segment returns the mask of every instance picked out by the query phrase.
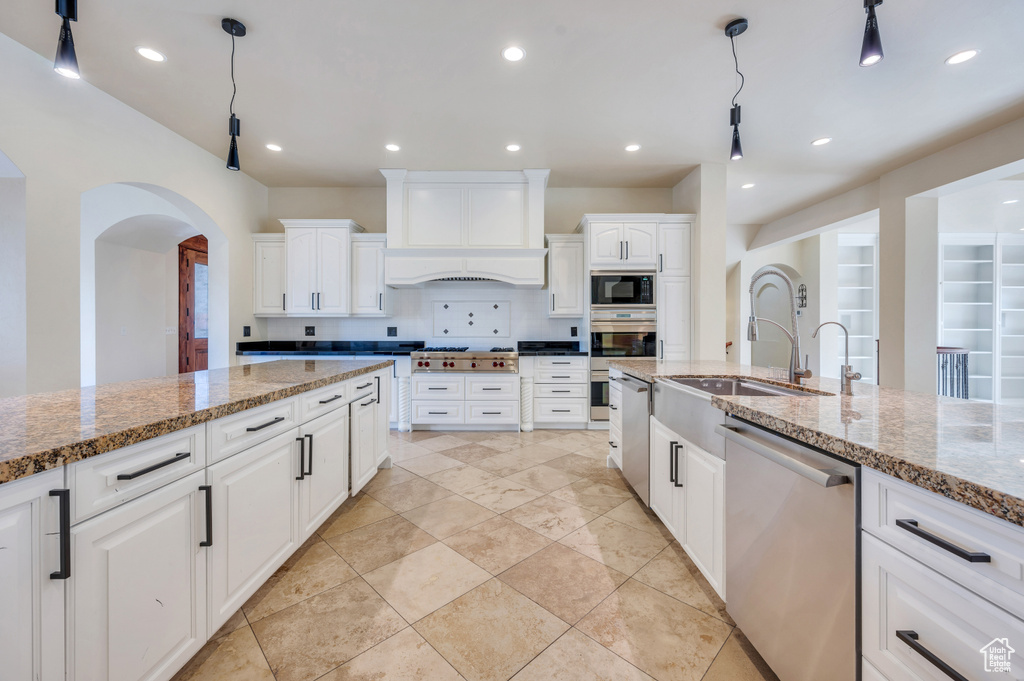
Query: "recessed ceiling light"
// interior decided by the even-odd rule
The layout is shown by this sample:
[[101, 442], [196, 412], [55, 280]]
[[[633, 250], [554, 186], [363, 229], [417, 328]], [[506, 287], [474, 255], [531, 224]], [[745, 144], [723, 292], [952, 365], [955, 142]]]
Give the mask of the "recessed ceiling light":
[[516, 144], [510, 144], [506, 146], [506, 150], [511, 152], [515, 152], [520, 150], [521, 149], [520, 145]]
[[627, 151], [634, 152], [640, 150], [641, 146], [637, 144], [630, 144], [625, 147], [626, 152]]
[[277, 152], [282, 151], [282, 147], [276, 144], [270, 143], [269, 143], [265, 145], [267, 149]]
[[820, 146], [825, 145], [831, 142], [833, 138], [825, 137], [814, 140], [811, 144], [815, 146]]
[[1003, 202], [1004, 205], [1014, 204], [1018, 202], [1020, 200], [1018, 199], [1013, 199], [1004, 201]]
[[945, 63], [949, 65], [956, 65], [967, 61], [975, 57], [979, 52], [979, 50], [973, 49], [969, 49], [954, 54], [945, 60]]
[[525, 51], [523, 48], [516, 46], [511, 46], [506, 48], [502, 51], [502, 55], [507, 61], [516, 62], [522, 60], [525, 55]]
[[156, 62], [161, 62], [166, 61], [165, 55], [153, 49], [143, 46], [139, 46], [134, 49], [139, 55], [149, 60]]
[[756, 185], [753, 183], [746, 183], [748, 184], [744, 184], [740, 187], [743, 189], [747, 189], [752, 188]]
[[400, 146], [392, 143], [393, 144], [389, 144], [385, 145], [385, 149], [389, 151], [396, 152], [400, 150]]

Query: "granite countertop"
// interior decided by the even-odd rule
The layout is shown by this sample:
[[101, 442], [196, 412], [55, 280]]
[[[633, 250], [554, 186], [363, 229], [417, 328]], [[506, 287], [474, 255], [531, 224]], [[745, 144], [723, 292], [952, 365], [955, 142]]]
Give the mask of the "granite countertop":
[[[854, 383], [852, 397], [841, 396], [838, 379], [813, 378], [803, 382], [806, 389], [828, 392], [829, 396], [784, 397], [712, 396], [712, 403], [719, 409], [859, 464], [893, 476], [1024, 527], [1024, 455], [1019, 444], [1024, 441], [1024, 411], [1022, 407], [961, 400], [928, 394]], [[658, 378], [744, 376], [764, 380], [770, 375], [767, 369], [724, 362], [693, 361], [611, 360], [609, 366], [650, 382]]]
[[383, 356], [409, 356], [412, 352], [424, 347], [424, 341], [303, 341], [245, 341], [236, 343], [236, 355], [272, 356], [307, 355]]
[[588, 356], [590, 352], [584, 351], [563, 350], [555, 349], [544, 349], [546, 350], [522, 351], [517, 352], [521, 357], [528, 356]]
[[0, 399], [0, 484], [186, 428], [390, 366], [394, 360], [286, 360], [55, 392]]

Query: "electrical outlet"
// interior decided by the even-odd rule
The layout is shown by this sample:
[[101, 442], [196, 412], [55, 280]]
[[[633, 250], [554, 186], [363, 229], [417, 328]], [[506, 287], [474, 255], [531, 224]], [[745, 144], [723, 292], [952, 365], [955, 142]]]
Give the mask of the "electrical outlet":
[[246, 325], [244, 326], [243, 327], [243, 337], [250, 337], [251, 335], [251, 327], [247, 325]]
[[570, 334], [573, 338], [578, 336], [578, 327], [574, 326], [570, 327]]
[[165, 334], [169, 336], [177, 335], [177, 327], [171, 326], [169, 326], [165, 328]]
[[389, 326], [388, 328], [387, 326], [387, 336], [390, 337], [396, 337], [397, 335], [397, 327], [393, 326]]
[[315, 336], [315, 327], [313, 326], [305, 326], [305, 336]]

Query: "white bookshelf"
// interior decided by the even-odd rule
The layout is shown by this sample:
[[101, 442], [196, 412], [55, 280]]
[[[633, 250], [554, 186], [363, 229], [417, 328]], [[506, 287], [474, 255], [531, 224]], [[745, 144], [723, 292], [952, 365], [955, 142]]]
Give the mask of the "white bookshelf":
[[999, 320], [999, 356], [998, 367], [1000, 401], [1024, 403], [1024, 244], [1013, 235], [1001, 235], [999, 249]]
[[[838, 320], [849, 330], [850, 354], [850, 365], [862, 375], [861, 382], [877, 383], [876, 341], [878, 336], [878, 234], [852, 234], [838, 234]], [[837, 346], [838, 351], [837, 364], [842, 365], [845, 357], [841, 337]]]
[[995, 313], [996, 249], [993, 235], [953, 235], [943, 238], [940, 244], [940, 345], [967, 348], [970, 352], [968, 361], [970, 398], [989, 402], [996, 399], [995, 364]]

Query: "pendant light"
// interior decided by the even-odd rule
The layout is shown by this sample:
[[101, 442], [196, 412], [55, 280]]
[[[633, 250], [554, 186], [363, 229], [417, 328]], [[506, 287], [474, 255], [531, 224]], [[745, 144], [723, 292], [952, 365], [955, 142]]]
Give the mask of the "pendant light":
[[80, 76], [70, 23], [77, 20], [77, 0], [56, 0], [55, 7], [55, 12], [62, 17], [62, 22], [54, 65], [54, 69], [59, 75], [78, 80]]
[[237, 138], [240, 134], [240, 119], [233, 113], [233, 105], [237, 89], [235, 82], [234, 70], [235, 38], [246, 36], [246, 28], [240, 21], [226, 17], [222, 21], [222, 27], [224, 31], [231, 35], [232, 47], [230, 63], [230, 69], [233, 92], [229, 108], [229, 129], [230, 141], [226, 165], [227, 169], [234, 171], [240, 171], [240, 164], [237, 143]]
[[736, 102], [736, 98], [740, 93], [745, 83], [745, 78], [738, 68], [738, 61], [734, 39], [748, 28], [748, 21], [743, 17], [729, 22], [725, 28], [725, 35], [730, 38], [735, 69], [740, 81], [738, 88], [732, 99], [732, 107], [730, 111], [730, 124], [733, 128], [732, 141], [730, 155], [730, 160], [739, 160], [743, 158], [743, 154], [739, 131], [739, 127], [741, 116], [741, 107]]
[[874, 65], [881, 61], [884, 57], [875, 9], [878, 5], [882, 4], [883, 0], [864, 0], [864, 6], [867, 16], [860, 60], [860, 66], [864, 67]]

